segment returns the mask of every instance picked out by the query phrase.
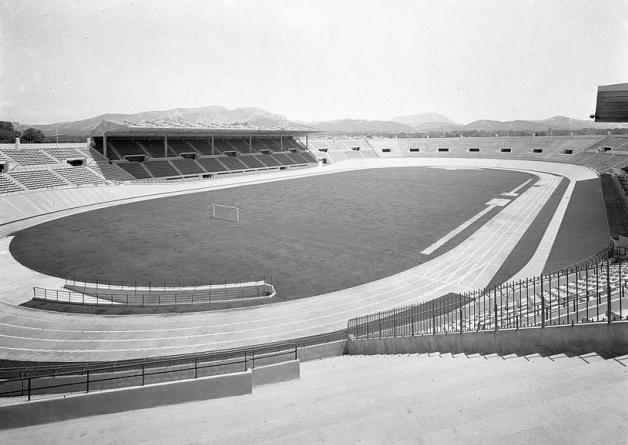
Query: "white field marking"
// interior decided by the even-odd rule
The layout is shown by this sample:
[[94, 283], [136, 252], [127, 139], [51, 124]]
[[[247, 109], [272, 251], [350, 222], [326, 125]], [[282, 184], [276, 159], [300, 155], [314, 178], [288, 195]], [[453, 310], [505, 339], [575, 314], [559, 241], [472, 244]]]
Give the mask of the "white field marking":
[[517, 273], [511, 277], [509, 281], [522, 279], [540, 275], [545, 267], [559, 230], [575, 187], [575, 181], [570, 181], [543, 236], [535, 252], [529, 262]]
[[456, 228], [445, 235], [425, 249], [420, 253], [422, 254], [429, 255], [463, 231], [475, 222], [477, 221], [496, 207], [495, 205], [488, 205], [485, 209], [481, 211], [460, 225]]
[[487, 205], [491, 205], [499, 207], [503, 207], [509, 204], [512, 201], [509, 199], [494, 198], [485, 204]]
[[531, 179], [528, 179], [528, 180], [524, 182], [511, 191], [506, 193], [502, 193], [503, 196], [510, 196], [515, 197], [513, 196], [518, 196], [518, 191], [522, 189], [524, 187], [530, 182], [531, 182]]

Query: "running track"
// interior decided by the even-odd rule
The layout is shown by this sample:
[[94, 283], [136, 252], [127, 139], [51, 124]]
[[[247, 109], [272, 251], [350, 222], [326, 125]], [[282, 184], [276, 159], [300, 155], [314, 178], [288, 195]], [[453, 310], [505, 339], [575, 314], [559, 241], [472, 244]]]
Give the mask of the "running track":
[[[348, 318], [391, 307], [436, 298], [446, 293], [473, 289], [486, 286], [519, 241], [564, 177], [571, 182], [596, 178], [596, 174], [587, 168], [565, 164], [530, 161], [483, 159], [390, 158], [346, 162], [326, 167], [267, 175], [217, 181], [213, 188], [235, 186], [245, 181], [264, 182], [308, 175], [330, 174], [353, 169], [410, 166], [429, 166], [451, 168], [499, 168], [535, 174], [534, 184], [516, 196], [508, 197], [512, 201], [465, 240], [437, 258], [396, 275], [349, 289], [309, 298], [250, 308], [216, 312], [174, 314], [109, 316], [47, 312], [15, 305], [30, 298], [32, 286], [60, 288], [63, 282], [27, 269], [15, 262], [8, 252], [9, 237], [0, 238], [0, 269], [5, 277], [11, 277], [0, 293], [0, 359], [36, 361], [103, 361], [197, 352], [263, 343], [322, 333], [344, 328]], [[555, 237], [547, 233], [542, 242], [550, 245], [537, 251], [526, 267], [531, 270], [543, 266]], [[161, 192], [188, 193], [209, 188], [205, 184], [185, 187], [156, 184], [151, 187]], [[20, 228], [47, 220], [45, 215], [15, 224]], [[73, 209], [62, 214], [77, 213], [86, 209]], [[2, 228], [4, 233], [10, 233], [11, 226]], [[133, 200], [149, 199], [136, 196]], [[56, 213], [47, 219], [59, 217]]]

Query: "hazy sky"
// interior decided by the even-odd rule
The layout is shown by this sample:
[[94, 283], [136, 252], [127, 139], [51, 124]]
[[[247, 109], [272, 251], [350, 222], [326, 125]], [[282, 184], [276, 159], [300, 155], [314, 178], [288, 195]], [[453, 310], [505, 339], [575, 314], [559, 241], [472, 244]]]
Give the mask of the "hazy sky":
[[388, 119], [396, 115], [436, 111], [463, 123], [482, 118], [506, 120], [545, 118], [556, 114], [585, 119], [594, 111], [597, 84], [628, 82], [628, 0], [510, 1], [392, 1], [332, 1], [270, 0], [230, 1], [90, 0], [0, 0], [0, 119], [35, 124], [86, 118], [107, 112], [133, 112], [156, 109], [221, 105], [228, 107], [255, 106], [298, 120], [322, 120], [342, 118]]

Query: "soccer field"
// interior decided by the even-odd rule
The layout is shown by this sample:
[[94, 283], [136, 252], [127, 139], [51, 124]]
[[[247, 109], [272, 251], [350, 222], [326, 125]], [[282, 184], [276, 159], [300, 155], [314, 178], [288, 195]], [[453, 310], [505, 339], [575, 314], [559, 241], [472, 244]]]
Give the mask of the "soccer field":
[[[277, 300], [301, 298], [329, 292], [365, 283], [400, 272], [418, 264], [420, 251], [485, 208], [485, 203], [500, 194], [511, 190], [530, 178], [529, 174], [495, 170], [448, 170], [425, 168], [397, 168], [354, 171], [158, 199], [92, 211], [45, 223], [17, 233], [10, 247], [11, 253], [22, 264], [37, 271], [60, 277], [75, 277], [89, 281], [161, 284], [235, 282], [272, 275], [278, 293]], [[240, 223], [208, 218], [206, 209], [213, 203], [240, 207]]]

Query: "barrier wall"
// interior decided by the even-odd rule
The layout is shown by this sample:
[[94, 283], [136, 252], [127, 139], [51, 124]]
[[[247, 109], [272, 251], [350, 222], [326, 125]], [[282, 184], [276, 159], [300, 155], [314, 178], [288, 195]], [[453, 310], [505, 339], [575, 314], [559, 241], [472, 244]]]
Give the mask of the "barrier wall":
[[526, 355], [536, 353], [547, 355], [562, 353], [573, 355], [578, 355], [594, 352], [607, 358], [628, 354], [628, 321], [620, 322], [553, 326], [542, 328], [504, 329], [496, 331], [467, 332], [460, 334], [442, 334], [406, 337], [392, 337], [380, 339], [347, 340], [346, 354], [354, 355], [395, 354], [437, 352], [446, 353], [489, 354], [494, 353], [505, 355], [509, 354]]
[[53, 422], [88, 416], [148, 408], [165, 405], [247, 394], [252, 393], [252, 371], [238, 373], [136, 387], [68, 396], [64, 398], [45, 399], [0, 407], [0, 429], [6, 429]]

